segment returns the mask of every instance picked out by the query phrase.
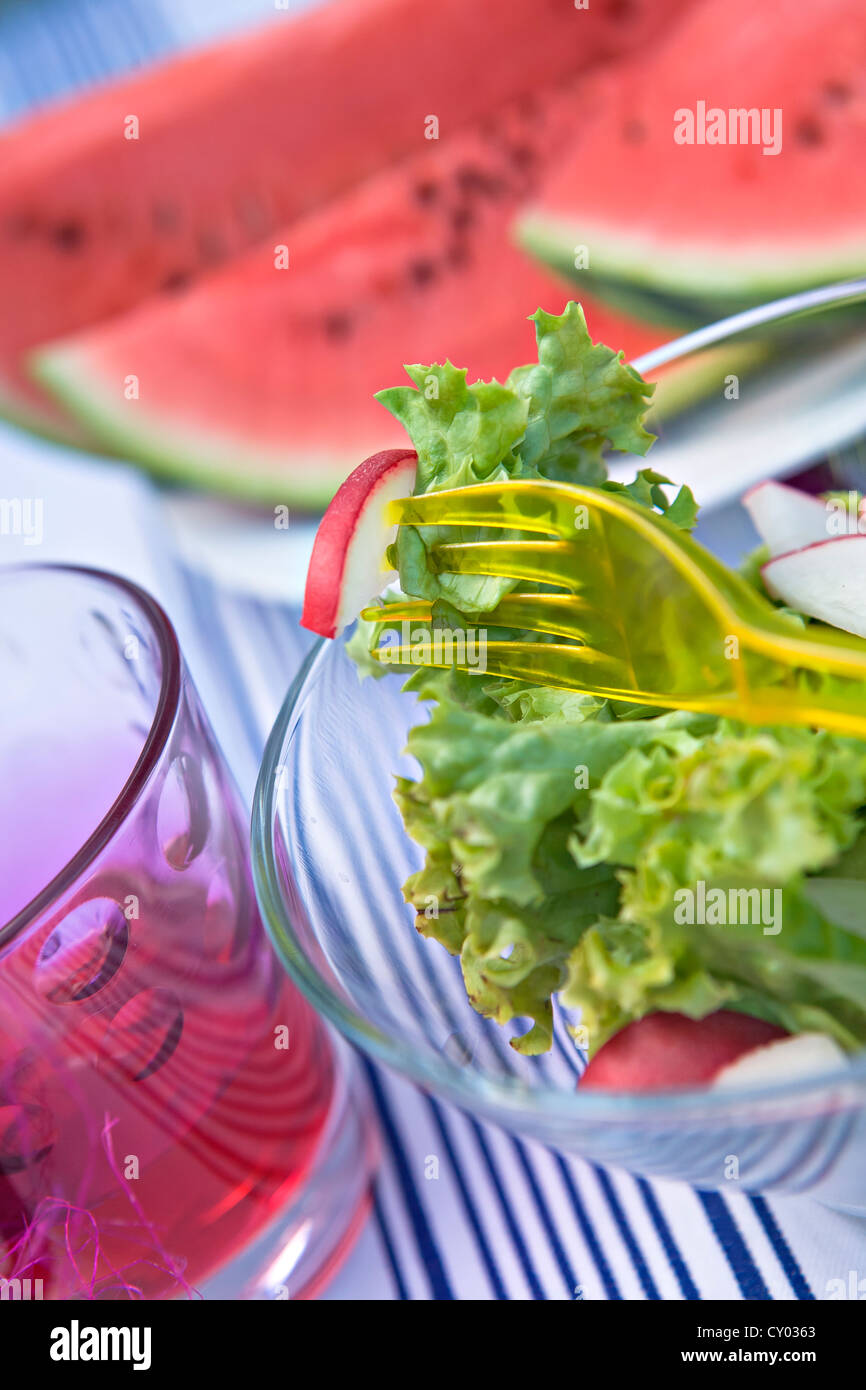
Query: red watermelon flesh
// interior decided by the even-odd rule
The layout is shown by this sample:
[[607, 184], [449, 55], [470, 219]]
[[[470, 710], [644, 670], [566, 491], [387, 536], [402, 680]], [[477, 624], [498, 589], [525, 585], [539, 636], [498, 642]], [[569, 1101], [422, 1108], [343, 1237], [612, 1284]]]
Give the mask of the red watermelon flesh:
[[[862, 0], [829, 0], [817, 6], [796, 0], [704, 0], [643, 59], [631, 60], [609, 74], [601, 118], [552, 170], [541, 193], [520, 221], [523, 243], [550, 264], [568, 267], [576, 244], [588, 246], [590, 266], [581, 279], [699, 301], [704, 315], [859, 272], [866, 268], [866, 12]], [[767, 147], [773, 148], [774, 112], [781, 111], [781, 152], [764, 154], [764, 143], [741, 143], [740, 117], [731, 122], [729, 111], [767, 111]], [[694, 115], [694, 144], [675, 142], [675, 125], [687, 137], [689, 110]], [[712, 141], [731, 132], [738, 143], [696, 143], [712, 127]], [[722, 110], [724, 123], [708, 113]]]
[[[289, 269], [277, 269], [272, 245], [257, 249], [182, 297], [159, 301], [39, 352], [34, 363], [41, 379], [112, 448], [165, 474], [255, 498], [321, 503], [364, 456], [407, 441], [400, 425], [373, 399], [374, 392], [403, 380], [402, 363], [450, 359], [469, 369], [470, 377], [505, 377], [515, 365], [534, 358], [534, 335], [525, 317], [540, 306], [559, 313], [568, 297], [567, 287], [509, 244], [507, 230], [516, 205], [534, 185], [543, 153], [558, 148], [572, 127], [575, 95], [568, 91], [539, 104], [517, 103], [490, 128], [467, 133], [367, 182], [362, 188], [279, 234], [288, 251]], [[589, 314], [591, 331], [632, 353], [655, 344], [658, 335], [643, 330], [620, 344], [618, 323]], [[138, 398], [128, 399], [128, 377], [137, 378]]]
[[582, 12], [569, 0], [435, 0], [338, 0], [301, 16], [168, 63], [41, 114], [0, 139], [0, 406], [30, 422], [62, 430], [63, 417], [22, 371], [22, 357], [30, 348], [127, 310], [153, 294], [172, 291], [273, 233], [274, 229], [356, 184], [374, 171], [428, 144], [428, 117], [436, 116], [441, 140], [516, 94], [531, 94], [629, 46], [644, 44], [687, 0], [665, 0], [651, 17], [647, 8], [599, 0]]

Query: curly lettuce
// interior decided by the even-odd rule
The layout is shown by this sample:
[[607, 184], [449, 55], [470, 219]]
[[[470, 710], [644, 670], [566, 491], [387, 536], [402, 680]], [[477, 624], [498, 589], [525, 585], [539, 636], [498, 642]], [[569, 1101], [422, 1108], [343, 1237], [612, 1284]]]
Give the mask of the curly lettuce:
[[[866, 902], [852, 891], [850, 878], [824, 877], [859, 843], [859, 810], [866, 800], [866, 744], [802, 729], [754, 730], [709, 716], [679, 712], [637, 720], [612, 717], [608, 706], [566, 693], [527, 688], [499, 694], [492, 712], [464, 709], [448, 697], [439, 701], [428, 723], [412, 730], [408, 746], [423, 770], [419, 780], [399, 780], [396, 796], [408, 831], [427, 851], [426, 864], [404, 887], [421, 931], [461, 957], [468, 993], [478, 1011], [502, 1023], [525, 1016], [532, 1026], [514, 1045], [527, 1054], [548, 1049], [552, 1035], [552, 996], [580, 1010], [594, 1048], [630, 1020], [663, 1008], [699, 1017], [722, 1006], [753, 1013], [795, 1031], [820, 1028], [850, 1048], [866, 1041], [866, 922], [857, 912]], [[778, 935], [753, 925], [678, 924], [675, 894], [700, 882], [729, 889], [781, 891], [784, 915]]]
[[[538, 310], [533, 316], [538, 346], [538, 362], [515, 368], [503, 385], [495, 381], [468, 383], [466, 371], [450, 364], [406, 367], [413, 385], [381, 391], [376, 397], [405, 427], [419, 456], [415, 493], [510, 479], [549, 478], [625, 491], [638, 503], [667, 513], [675, 523], [689, 529], [694, 525], [697, 509], [689, 488], [681, 488], [672, 502], [664, 491], [670, 480], [650, 469], [642, 470], [630, 485], [608, 481], [604, 455], [612, 451], [644, 455], [654, 440], [642, 423], [654, 387], [623, 361], [622, 354], [592, 342], [581, 307], [571, 302], [559, 317]], [[442, 600], [466, 616], [490, 610], [516, 585], [514, 580], [440, 573], [430, 557], [433, 546], [459, 537], [453, 527], [401, 528], [391, 558], [404, 594], [433, 601]], [[481, 530], [460, 529], [460, 540], [481, 539]]]
[[[655, 1010], [678, 1010], [698, 1019], [720, 1007], [736, 1008], [797, 1031], [820, 1030], [850, 1049], [866, 1045], [866, 743], [809, 729], [755, 728], [703, 714], [658, 711], [575, 693], [455, 671], [419, 669], [410, 674], [406, 687], [433, 704], [431, 718], [411, 731], [408, 749], [421, 767], [418, 779], [398, 779], [395, 795], [408, 832], [425, 851], [425, 864], [404, 886], [420, 931], [460, 958], [468, 998], [481, 1014], [502, 1023], [525, 1019], [526, 1029], [511, 1045], [528, 1055], [551, 1047], [554, 999], [580, 1011], [593, 1050], [625, 1024]], [[378, 398], [405, 426], [419, 455], [416, 492], [507, 478], [554, 478], [592, 487], [624, 489], [634, 501], [691, 530], [698, 510], [687, 487], [669, 497], [667, 478], [645, 467], [626, 485], [608, 481], [604, 459], [611, 450], [643, 456], [652, 442], [642, 422], [652, 389], [613, 351], [592, 342], [580, 307], [571, 303], [562, 315], [534, 314], [539, 362], [516, 368], [505, 382], [468, 382], [466, 373], [449, 364], [406, 368], [413, 385], [382, 392]], [[467, 528], [401, 528], [393, 553], [403, 594], [433, 601], [434, 613], [453, 626], [495, 606], [514, 581], [437, 572], [429, 550], [445, 538], [472, 539]], [[690, 922], [682, 902], [698, 889], [726, 901], [772, 902], [773, 918], [727, 924], [710, 913]], [[361, 624], [351, 646], [361, 666], [382, 676], [384, 667], [364, 658], [388, 626], [387, 602], [376, 625]]]

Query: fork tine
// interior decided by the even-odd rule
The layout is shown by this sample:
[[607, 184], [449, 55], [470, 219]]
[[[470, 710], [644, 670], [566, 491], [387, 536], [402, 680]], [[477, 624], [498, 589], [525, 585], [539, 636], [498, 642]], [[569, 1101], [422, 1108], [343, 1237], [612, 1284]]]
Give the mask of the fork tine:
[[[366, 609], [362, 615], [388, 625], [409, 623], [378, 659], [410, 666], [455, 667], [664, 708], [702, 710], [754, 722], [814, 725], [866, 739], [866, 642], [816, 624], [800, 627], [663, 517], [619, 493], [557, 482], [526, 480], [488, 483], [401, 499], [391, 504], [390, 521], [405, 525], [502, 529], [558, 539], [479, 541], [435, 546], [430, 553], [439, 572], [483, 575], [540, 583], [546, 593], [509, 593], [492, 612], [471, 618], [472, 623], [569, 639], [565, 642], [486, 642], [483, 650], [465, 645], [480, 629], [465, 622], [453, 631], [432, 618], [432, 605], [411, 602]], [[659, 622], [646, 624], [647, 603], [655, 606]], [[427, 640], [415, 641], [415, 624], [420, 624]], [[436, 642], [451, 638], [452, 647], [437, 651]], [[818, 683], [803, 679], [812, 672], [821, 677]], [[552, 584], [570, 592], [553, 594]]]
[[810, 727], [819, 726], [844, 734], [866, 737], [866, 715], [852, 711], [846, 702], [821, 700], [803, 703], [800, 691], [779, 691], [775, 688], [756, 692], [757, 698], [744, 701], [735, 689], [682, 694], [637, 688], [630, 679], [626, 664], [588, 646], [524, 642], [489, 642], [473, 650], [482, 660], [456, 662], [445, 643], [438, 651], [432, 641], [436, 630], [430, 629], [431, 649], [425, 653], [418, 642], [373, 651], [371, 655], [380, 662], [427, 668], [455, 669], [485, 677], [493, 676], [539, 684], [661, 709], [687, 709], [769, 724], [779, 721]]
[[624, 664], [606, 654], [586, 646], [524, 642], [485, 642], [481, 633], [473, 639], [472, 652], [477, 659], [454, 659], [454, 633], [444, 635], [431, 628], [424, 641], [417, 637], [408, 644], [401, 643], [373, 649], [371, 655], [381, 663], [438, 669], [453, 669], [474, 673], [527, 681], [609, 697], [635, 700], [635, 691], [629, 684]]
[[554, 635], [592, 645], [590, 630], [594, 607], [575, 594], [525, 594], [517, 592], [506, 596], [492, 612], [479, 619], [493, 626], [522, 629]]
[[484, 525], [501, 528], [517, 528], [526, 532], [568, 536], [574, 533], [574, 500], [567, 495], [559, 484], [545, 480], [532, 481], [524, 480], [517, 484], [512, 482], [496, 482], [426, 493], [392, 501], [388, 506], [387, 519], [392, 524], [421, 526], [426, 525]]
[[[585, 618], [593, 613], [593, 606], [574, 594], [542, 594], [517, 592], [507, 596], [492, 610], [467, 619], [468, 625], [516, 628], [558, 636], [592, 645], [589, 635], [590, 625]], [[432, 622], [432, 604], [426, 600], [412, 600], [384, 606], [372, 606], [361, 611], [360, 618], [376, 622]]]
[[376, 623], [417, 619], [421, 621], [432, 619], [432, 605], [430, 601], [409, 599], [405, 601], [373, 604], [361, 610], [359, 615], [360, 619]]
[[454, 543], [434, 546], [432, 552], [433, 561], [441, 572], [487, 575], [561, 585], [575, 593], [581, 586], [576, 570], [574, 549], [568, 542], [560, 540], [546, 541], [513, 541], [509, 540]]

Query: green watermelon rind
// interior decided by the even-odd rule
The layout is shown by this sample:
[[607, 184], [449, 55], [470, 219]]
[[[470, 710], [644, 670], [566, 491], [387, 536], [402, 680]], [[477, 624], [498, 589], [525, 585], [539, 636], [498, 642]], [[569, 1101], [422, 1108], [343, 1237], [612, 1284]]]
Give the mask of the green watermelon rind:
[[[643, 323], [652, 324], [671, 329], [678, 333], [704, 325], [718, 315], [719, 305], [710, 300], [700, 301], [696, 298], [664, 294], [601, 274], [571, 269], [571, 279], [581, 283], [596, 298], [619, 313]], [[559, 274], [568, 273], [564, 257], [559, 267]]]
[[663, 369], [657, 380], [654, 373], [648, 373], [648, 379], [656, 383], [656, 391], [651, 399], [646, 419], [647, 427], [654, 430], [691, 410], [702, 407], [713, 394], [721, 398], [727, 377], [732, 373], [738, 376], [763, 367], [771, 357], [765, 344], [744, 342], [705, 350], [698, 355]]
[[[32, 373], [97, 436], [102, 450], [145, 467], [155, 476], [173, 485], [201, 487], [253, 504], [289, 503], [300, 508], [319, 509], [325, 507], [346, 475], [358, 463], [358, 457], [330, 458], [326, 466], [318, 459], [319, 473], [314, 472], [308, 455], [309, 480], [286, 470], [286, 455], [249, 456], [248, 445], [229, 446], [223, 441], [153, 425], [150, 417], [137, 406], [119, 405], [116, 389], [109, 395], [103, 379], [92, 371], [83, 352], [73, 347], [55, 347], [35, 353], [30, 360]], [[663, 372], [647, 418], [650, 425], [670, 419], [700, 404], [717, 387], [721, 391], [725, 373], [757, 362], [763, 354], [754, 346], [741, 345], [735, 355], [707, 352], [696, 361], [674, 365]], [[134, 411], [140, 411], [138, 428], [129, 427]]]
[[[681, 309], [683, 321], [705, 321], [816, 285], [853, 277], [866, 271], [866, 234], [861, 233], [833, 247], [787, 252], [781, 241], [764, 250], [746, 248], [734, 253], [727, 247], [685, 241], [675, 247], [669, 240], [663, 245], [624, 231], [614, 225], [545, 214], [537, 209], [521, 216], [514, 230], [519, 243], [538, 260], [590, 288], [594, 282], [603, 297], [605, 285], [619, 288], [621, 306], [630, 303], [633, 310], [646, 314], [655, 306], [675, 317], [656, 320], [674, 322]], [[589, 246], [591, 268], [577, 270], [573, 264], [574, 246]]]
[[[359, 458], [303, 455], [304, 474], [289, 467], [290, 452], [251, 451], [249, 442], [240, 441], [234, 446], [218, 436], [155, 424], [140, 403], [122, 403], [115, 386], [109, 393], [104, 378], [91, 369], [85, 353], [73, 347], [45, 348], [31, 355], [28, 365], [33, 376], [96, 435], [103, 448], [120, 458], [141, 465], [157, 477], [172, 484], [202, 487], [246, 502], [264, 504], [288, 503], [317, 510], [325, 507], [350, 470], [359, 462]], [[138, 425], [130, 423], [137, 412]]]
[[86, 434], [81, 421], [73, 418], [68, 421], [53, 422], [49, 416], [41, 414], [35, 409], [30, 409], [14, 391], [5, 388], [2, 376], [0, 376], [0, 418], [3, 422], [49, 443], [60, 445], [67, 448], [92, 449], [98, 447], [94, 438]]

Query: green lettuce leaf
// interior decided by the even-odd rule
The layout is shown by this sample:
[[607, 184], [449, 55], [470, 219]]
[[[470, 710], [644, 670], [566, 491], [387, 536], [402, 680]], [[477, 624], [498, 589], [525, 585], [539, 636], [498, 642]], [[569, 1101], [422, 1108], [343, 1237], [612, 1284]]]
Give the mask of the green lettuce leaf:
[[621, 892], [614, 865], [576, 867], [569, 843], [588, 806], [591, 791], [631, 748], [649, 745], [685, 750], [694, 748], [713, 720], [704, 715], [677, 713], [649, 721], [615, 721], [597, 703], [563, 704], [553, 719], [540, 717], [529, 688], [523, 691], [525, 717], [512, 705], [497, 705], [493, 689], [494, 713], [485, 713], [446, 700], [434, 707], [430, 721], [411, 731], [408, 750], [423, 767], [420, 780], [399, 779], [395, 795], [408, 831], [428, 852], [424, 868], [407, 882], [404, 892], [417, 911], [419, 930], [459, 955], [470, 999], [481, 1012], [502, 1022], [522, 1015], [534, 1021], [530, 1036], [514, 1043], [523, 1052], [549, 1045], [551, 997], [567, 979], [569, 955], [584, 931], [601, 916], [614, 912]]
[[529, 406], [512, 389], [495, 381], [467, 384], [467, 372], [447, 362], [442, 365], [414, 365], [404, 368], [415, 386], [386, 389], [375, 396], [405, 427], [418, 454], [416, 493], [488, 481], [526, 433]]
[[[404, 887], [423, 933], [460, 957], [469, 998], [481, 1013], [500, 1022], [526, 1017], [530, 1030], [511, 1044], [530, 1054], [550, 1045], [553, 995], [581, 1011], [594, 1049], [625, 1023], [657, 1009], [673, 1009], [698, 1017], [724, 1006], [752, 1013], [793, 1030], [820, 1028], [850, 1048], [866, 1041], [866, 934], [859, 908], [866, 902], [866, 863], [858, 809], [866, 802], [866, 744], [800, 729], [753, 730], [715, 717], [679, 712], [642, 719], [618, 719], [607, 705], [535, 687], [490, 682], [473, 708], [447, 696], [436, 674], [420, 691], [438, 700], [429, 722], [411, 731], [409, 749], [421, 765], [421, 778], [399, 782], [396, 796], [408, 831], [427, 852], [426, 864]], [[701, 880], [710, 888], [779, 891], [782, 908], [778, 933], [758, 923], [724, 926], [677, 923], [676, 892]]]
[[607, 477], [603, 457], [607, 449], [644, 455], [654, 439], [641, 423], [654, 388], [623, 361], [622, 353], [592, 342], [581, 306], [571, 301], [561, 316], [551, 315], [540, 309], [530, 317], [536, 328], [539, 363], [514, 369], [508, 379], [508, 386], [527, 404], [528, 418], [525, 437], [516, 451], [523, 463], [537, 475], [589, 485], [602, 483]]
[[[693, 496], [686, 487], [671, 501], [663, 490], [669, 480], [651, 470], [641, 470], [632, 484], [609, 483], [604, 459], [610, 450], [644, 455], [654, 440], [642, 423], [653, 388], [622, 360], [622, 354], [592, 342], [581, 307], [571, 302], [560, 316], [539, 310], [531, 317], [536, 329], [539, 362], [516, 368], [503, 385], [495, 381], [468, 383], [466, 371], [449, 364], [405, 367], [413, 386], [386, 389], [375, 397], [405, 426], [418, 455], [416, 494], [498, 480], [542, 477], [626, 491], [638, 503], [665, 512], [674, 523], [691, 530], [697, 514]], [[391, 556], [405, 595], [432, 601], [441, 599], [467, 617], [491, 610], [516, 584], [513, 580], [439, 573], [430, 554], [435, 545], [458, 539], [468, 541], [484, 538], [482, 528], [401, 527]]]
[[[831, 877], [816, 877], [862, 841], [859, 810], [866, 799], [866, 744], [804, 729], [749, 729], [721, 720], [711, 734], [685, 755], [660, 746], [632, 749], [605, 775], [569, 845], [578, 866], [617, 863], [621, 894], [617, 918], [583, 940], [573, 954], [563, 1000], [583, 1010], [585, 1023], [598, 1041], [630, 1019], [655, 1010], [675, 1008], [701, 1017], [711, 1003], [759, 1013], [794, 1031], [822, 1020], [822, 1028], [850, 1047], [853, 1039], [866, 1040], [866, 932], [853, 920], [856, 889]], [[736, 924], [678, 923], [676, 909], [678, 890], [693, 892], [701, 882], [707, 890], [767, 892], [767, 915]]]
[[[408, 670], [407, 688], [434, 705], [430, 720], [411, 731], [408, 748], [422, 770], [416, 780], [398, 779], [395, 795], [408, 831], [425, 852], [424, 866], [403, 887], [420, 932], [459, 958], [469, 999], [480, 1013], [503, 1024], [526, 1021], [511, 1046], [530, 1055], [551, 1045], [554, 999], [580, 1011], [594, 1050], [626, 1023], [655, 1010], [678, 1010], [698, 1019], [721, 1007], [738, 1009], [795, 1031], [822, 1030], [849, 1049], [866, 1045], [866, 743], [806, 729], [755, 729], [706, 715], [659, 711], [455, 670]], [[608, 480], [604, 457], [612, 450], [643, 456], [652, 441], [642, 422], [651, 389], [617, 354], [591, 341], [580, 307], [570, 304], [562, 315], [534, 314], [539, 361], [515, 369], [505, 382], [474, 382], [453, 365], [407, 367], [412, 385], [380, 393], [379, 399], [405, 426], [418, 452], [417, 492], [499, 479], [545, 477], [616, 490], [689, 531], [698, 511], [691, 493], [648, 467], [625, 484]], [[401, 528], [393, 552], [403, 594], [433, 601], [435, 616], [454, 628], [471, 615], [491, 610], [513, 586], [512, 581], [438, 573], [430, 552], [437, 541], [481, 537], [469, 528]], [[768, 902], [771, 915], [728, 923], [683, 916], [683, 900], [700, 887], [727, 902]], [[655, 612], [660, 645], [685, 662], [698, 659], [700, 642], [670, 605]], [[389, 625], [386, 601], [375, 624], [360, 624], [351, 646], [360, 664]], [[745, 570], [752, 585], [762, 587], [756, 559]]]

